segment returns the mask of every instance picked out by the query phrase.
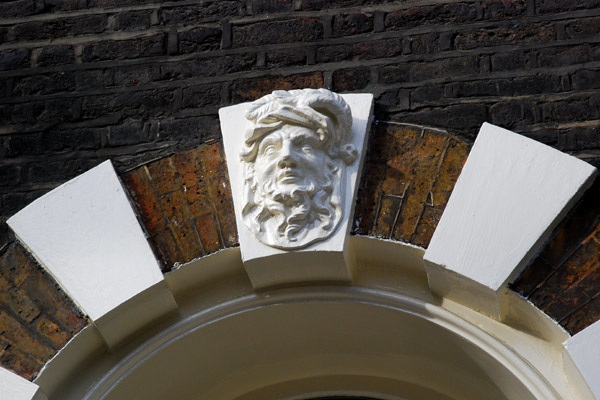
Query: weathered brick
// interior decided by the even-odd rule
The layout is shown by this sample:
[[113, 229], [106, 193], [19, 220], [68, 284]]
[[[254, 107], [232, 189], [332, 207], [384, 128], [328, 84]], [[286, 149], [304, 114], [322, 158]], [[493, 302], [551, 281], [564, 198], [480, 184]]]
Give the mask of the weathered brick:
[[499, 52], [501, 53], [491, 55], [491, 65], [492, 71], [502, 71], [522, 69], [531, 68], [536, 66], [534, 65], [530, 65], [531, 61], [531, 56], [529, 51], [520, 51]]
[[217, 116], [209, 116], [174, 119], [165, 119], [160, 122], [159, 133], [160, 140], [173, 139], [190, 141], [194, 140], [204, 141], [219, 137], [220, 132], [219, 127], [219, 122]]
[[282, 90], [286, 90], [304, 88], [322, 88], [324, 83], [321, 72], [313, 72], [313, 73], [285, 76], [279, 76], [265, 77], [250, 79], [241, 79], [235, 82], [233, 94], [234, 102], [243, 101], [254, 100], [277, 89]]
[[106, 28], [107, 16], [102, 14], [86, 15], [74, 17], [62, 18], [40, 21], [25, 22], [17, 25], [13, 28], [15, 38], [18, 40], [33, 40], [52, 39], [60, 37], [99, 33], [103, 32]]
[[566, 32], [567, 38], [572, 39], [584, 39], [590, 37], [597, 37], [600, 32], [600, 17], [591, 17], [589, 18], [580, 18], [574, 21], [569, 23], [566, 27]]
[[567, 316], [560, 324], [573, 336], [588, 326], [597, 321], [600, 317], [600, 296], [597, 296], [577, 310]]
[[36, 6], [36, 0], [19, 0], [15, 1], [4, 2], [0, 3], [0, 14], [3, 18], [14, 17], [22, 17], [35, 14], [40, 11]]
[[164, 80], [169, 79], [183, 79], [193, 77], [202, 77], [222, 75], [243, 71], [248, 71], [255, 68], [256, 58], [256, 54], [242, 54], [240, 55], [233, 55], [221, 56], [214, 58], [203, 58], [180, 61], [172, 63], [164, 63], [160, 65], [160, 79]]
[[481, 6], [483, 10], [483, 15], [484, 19], [491, 20], [505, 19], [523, 16], [526, 14], [527, 10], [526, 0], [516, 0], [512, 1], [498, 0], [486, 0], [481, 2]]
[[458, 33], [455, 40], [455, 48], [459, 50], [469, 50], [477, 48], [516, 44], [522, 45], [532, 43], [541, 43], [553, 41], [556, 36], [555, 28], [553, 24], [549, 23], [521, 23], [516, 26], [505, 26], [494, 28], [482, 28], [471, 31]]
[[210, 1], [192, 5], [180, 6], [176, 6], [165, 7], [160, 9], [160, 18], [161, 24], [166, 26], [179, 25], [186, 25], [193, 26], [202, 23], [219, 21], [224, 18], [229, 18], [242, 16], [245, 11], [245, 6], [244, 2], [236, 1]]
[[535, 8], [538, 13], [551, 13], [569, 11], [581, 9], [600, 7], [600, 0], [573, 1], [569, 0], [535, 0]]
[[42, 48], [39, 53], [36, 59], [36, 66], [40, 67], [44, 67], [55, 66], [74, 63], [75, 59], [73, 46], [67, 45], [60, 45], [58, 46], [50, 46]]
[[274, 21], [259, 22], [246, 25], [233, 25], [233, 46], [238, 47], [253, 46], [274, 43], [309, 42], [323, 38], [323, 26], [319, 18], [293, 18]]
[[520, 125], [531, 124], [535, 123], [534, 114], [532, 110], [535, 105], [525, 100], [517, 100], [513, 101], [505, 101], [496, 103], [491, 106], [489, 110], [489, 115], [492, 123], [510, 129], [514, 128]]
[[266, 52], [266, 67], [282, 67], [298, 65], [305, 65], [307, 62], [307, 56], [305, 48], [294, 48], [290, 49], [286, 49], [270, 51]]
[[20, 77], [15, 79], [13, 87], [13, 94], [16, 96], [39, 95], [44, 95], [62, 92], [67, 92], [74, 91], [76, 86], [75, 76], [69, 72], [59, 72], [49, 74]]
[[82, 8], [82, 2], [78, 0], [44, 0], [44, 7], [43, 11], [45, 12], [68, 11], [77, 10]]
[[103, 132], [108, 130], [105, 128], [82, 128], [84, 129], [70, 130], [50, 129], [43, 132], [42, 134], [41, 141], [43, 149], [50, 151], [63, 151], [86, 150], [100, 149]]
[[18, 165], [11, 164], [7, 165], [0, 165], [0, 186], [6, 187], [7, 186], [13, 186], [18, 185], [21, 179], [21, 167]]
[[408, 9], [391, 12], [386, 15], [385, 24], [387, 30], [404, 30], [425, 25], [456, 23], [463, 23], [477, 20], [477, 9], [473, 3], [451, 3], [429, 6], [421, 6], [413, 7]]
[[294, 0], [252, 0], [252, 11], [254, 14], [271, 13], [293, 11], [294, 7]]
[[111, 126], [108, 130], [107, 138], [109, 146], [118, 146], [138, 144], [144, 141], [143, 128], [143, 122], [140, 120], [128, 120], [121, 124], [116, 126]]
[[30, 50], [23, 48], [21, 49], [12, 49], [0, 51], [0, 71], [27, 68], [30, 66]]
[[540, 67], [554, 67], [563, 66], [596, 61], [600, 61], [600, 43], [595, 43], [593, 44], [587, 44], [571, 46], [561, 46], [542, 49], [538, 50], [538, 63]]
[[179, 52], [184, 54], [189, 53], [213, 50], [219, 49], [220, 45], [222, 31], [217, 28], [196, 28], [191, 30], [180, 32], [178, 33], [179, 41]]
[[600, 88], [600, 70], [578, 70], [571, 75], [571, 80], [572, 88], [576, 90], [587, 90], [591, 89]]
[[[145, 83], [156, 81], [160, 79], [160, 66], [153, 64], [151, 65], [139, 65], [114, 68], [112, 76], [112, 83], [116, 86], [133, 86]], [[103, 73], [102, 80], [106, 86], [108, 80], [103, 71], [98, 71]]]
[[28, 179], [30, 183], [53, 182], [62, 183], [65, 179], [69, 179], [85, 172], [91, 168], [99, 164], [102, 160], [90, 159], [69, 159], [65, 160], [49, 161], [36, 163], [28, 166]]
[[217, 106], [222, 103], [221, 100], [221, 84], [204, 84], [202, 85], [197, 85], [184, 88], [183, 93], [183, 108], [194, 107], [198, 107]]
[[334, 71], [332, 78], [332, 90], [342, 92], [357, 90], [365, 88], [369, 83], [371, 75], [371, 70], [367, 67], [360, 67], [356, 68], [348, 68]]
[[113, 29], [119, 31], [126, 31], [146, 29], [151, 26], [151, 22], [152, 10], [137, 10], [133, 11], [121, 12], [115, 15], [115, 18], [113, 24]]
[[577, 121], [589, 119], [597, 119], [600, 115], [600, 109], [593, 108], [590, 104], [590, 100], [586, 99], [578, 99], [580, 100], [564, 101], [558, 101], [541, 105], [542, 115], [543, 121]]
[[373, 14], [356, 13], [351, 14], [334, 15], [332, 27], [332, 36], [334, 37], [354, 35], [372, 31], [373, 29]]
[[164, 54], [164, 34], [157, 34], [152, 36], [135, 39], [123, 40], [109, 40], [91, 43], [84, 46], [81, 57], [83, 62], [88, 62], [102, 60], [129, 59], [160, 55]]

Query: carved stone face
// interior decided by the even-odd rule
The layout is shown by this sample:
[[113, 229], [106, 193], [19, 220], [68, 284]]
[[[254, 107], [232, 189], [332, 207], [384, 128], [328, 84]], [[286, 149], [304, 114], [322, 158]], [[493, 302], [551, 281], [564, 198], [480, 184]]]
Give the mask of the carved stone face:
[[277, 192], [289, 194], [296, 190], [306, 191], [315, 186], [321, 186], [326, 180], [325, 175], [329, 158], [322, 148], [322, 143], [314, 131], [304, 127], [289, 125], [285, 125], [264, 137], [259, 146], [254, 168], [258, 182], [269, 182]]
[[287, 250], [303, 248], [315, 242], [324, 240], [335, 231], [342, 217], [344, 186], [344, 167], [354, 162], [358, 153], [350, 141], [352, 120], [350, 109], [342, 97], [325, 89], [306, 89], [287, 91], [276, 91], [252, 103], [245, 115], [251, 124], [245, 134], [245, 146], [240, 155], [243, 161], [244, 173], [244, 193], [242, 217], [247, 227], [257, 240], [269, 246]]

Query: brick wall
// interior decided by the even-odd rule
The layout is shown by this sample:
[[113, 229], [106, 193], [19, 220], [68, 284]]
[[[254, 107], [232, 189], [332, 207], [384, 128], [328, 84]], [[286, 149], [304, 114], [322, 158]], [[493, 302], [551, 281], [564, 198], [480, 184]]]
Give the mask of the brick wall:
[[[144, 0], [21, 0], [0, 2], [0, 223], [46, 191], [110, 157], [121, 171], [146, 161], [191, 148], [220, 136], [217, 115], [218, 107], [255, 98], [275, 88], [328, 87], [338, 91], [367, 91], [376, 94], [376, 119], [442, 127], [472, 140], [481, 122], [489, 121], [517, 131], [599, 165], [600, 159], [598, 131], [600, 124], [600, 1], [554, 0], [410, 1], [343, 0], [154, 1]], [[6, 225], [0, 224], [0, 243], [8, 239]]]

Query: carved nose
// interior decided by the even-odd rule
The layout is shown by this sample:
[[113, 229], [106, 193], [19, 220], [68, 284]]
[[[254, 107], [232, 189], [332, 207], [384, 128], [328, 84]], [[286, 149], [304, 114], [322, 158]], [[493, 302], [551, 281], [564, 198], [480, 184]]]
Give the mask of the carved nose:
[[286, 154], [282, 154], [278, 162], [278, 167], [281, 168], [294, 168], [298, 165], [297, 164], [295, 160], [290, 153], [284, 153]]

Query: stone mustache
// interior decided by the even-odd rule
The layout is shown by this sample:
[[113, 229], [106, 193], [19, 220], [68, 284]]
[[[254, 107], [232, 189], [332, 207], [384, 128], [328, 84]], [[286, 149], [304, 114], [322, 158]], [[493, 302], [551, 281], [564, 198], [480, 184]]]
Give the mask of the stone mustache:
[[344, 193], [345, 166], [354, 163], [358, 155], [358, 151], [351, 142], [352, 128], [352, 116], [350, 108], [341, 96], [326, 89], [304, 89], [302, 90], [277, 91], [263, 97], [251, 104], [245, 115], [252, 124], [245, 134], [244, 146], [241, 155], [244, 172], [244, 194], [242, 216], [245, 225], [259, 241], [269, 246], [286, 250], [299, 249], [327, 238], [335, 231], [342, 218]]

